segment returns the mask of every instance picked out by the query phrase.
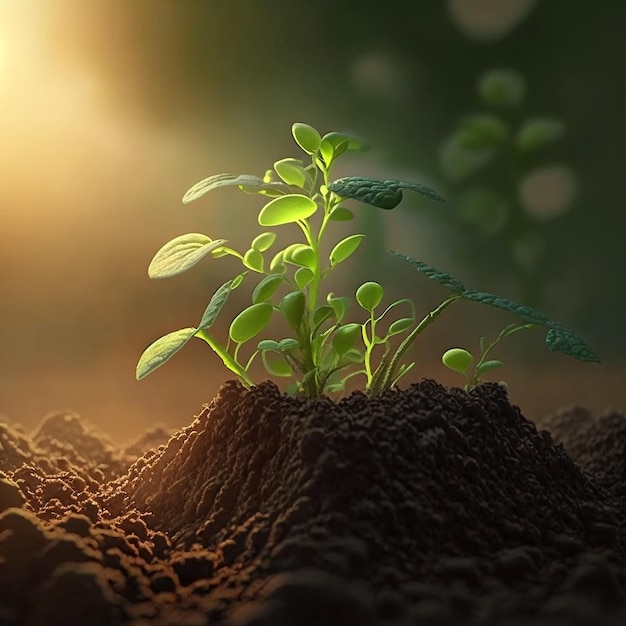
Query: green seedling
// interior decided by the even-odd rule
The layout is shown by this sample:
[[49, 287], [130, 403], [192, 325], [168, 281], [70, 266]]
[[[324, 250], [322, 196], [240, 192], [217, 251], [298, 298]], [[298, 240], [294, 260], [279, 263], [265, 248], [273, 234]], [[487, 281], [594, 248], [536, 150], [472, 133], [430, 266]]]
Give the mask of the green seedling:
[[489, 354], [497, 344], [510, 335], [523, 330], [534, 328], [537, 324], [528, 323], [524, 324], [515, 323], [510, 325], [503, 329], [494, 341], [490, 342], [485, 337], [481, 337], [480, 342], [480, 357], [472, 368], [475, 360], [473, 355], [468, 351], [462, 348], [453, 348], [446, 351], [442, 356], [442, 363], [451, 370], [463, 375], [466, 381], [464, 389], [469, 391], [483, 382], [483, 375], [503, 366], [503, 362], [499, 360], [487, 358]]
[[[434, 190], [419, 184], [359, 177], [329, 180], [333, 164], [345, 153], [362, 149], [361, 142], [343, 133], [333, 132], [323, 136], [308, 124], [293, 124], [292, 136], [305, 154], [304, 160], [289, 157], [279, 160], [264, 176], [221, 174], [200, 181], [182, 197], [185, 205], [216, 189], [226, 186], [270, 198], [259, 211], [258, 222], [265, 230], [255, 237], [244, 252], [225, 245], [229, 242], [197, 233], [182, 235], [168, 242], [156, 253], [147, 270], [152, 279], [170, 277], [186, 271], [205, 258], [234, 257], [242, 264], [244, 270], [216, 290], [197, 325], [171, 332], [152, 343], [140, 357], [135, 375], [140, 380], [158, 368], [195, 337], [205, 341], [227, 366], [247, 387], [253, 384], [249, 371], [258, 354], [269, 375], [292, 378], [290, 391], [312, 397], [344, 390], [347, 381], [355, 375], [364, 375], [366, 392], [373, 397], [393, 387], [414, 365], [403, 360], [416, 337], [448, 307], [463, 297], [510, 310], [527, 321], [551, 327], [546, 341], [551, 349], [562, 351], [584, 360], [598, 360], [594, 352], [575, 334], [538, 313], [496, 296], [468, 290], [456, 279], [413, 258], [394, 252], [421, 272], [450, 289], [454, 294], [418, 321], [411, 300], [400, 299], [383, 308], [384, 292], [382, 286], [369, 280], [358, 287], [354, 296], [358, 305], [367, 314], [364, 322], [346, 322], [346, 313], [354, 299], [323, 292], [326, 277], [356, 252], [366, 235], [352, 234], [329, 246], [330, 252], [323, 251], [328, 228], [334, 223], [352, 220], [353, 212], [342, 203], [350, 198], [389, 211], [400, 204], [405, 189], [413, 190], [431, 200], [443, 200]], [[258, 276], [249, 306], [235, 316], [229, 327], [227, 342], [219, 341], [210, 330], [230, 295], [248, 276]], [[242, 348], [265, 330], [274, 315], [281, 317], [290, 335], [280, 339], [263, 338], [243, 356]], [[303, 235], [303, 240], [282, 247], [268, 255], [278, 238], [275, 228], [296, 223]], [[387, 324], [386, 315], [400, 307], [407, 313]], [[399, 343], [394, 351], [391, 340], [397, 336]]]

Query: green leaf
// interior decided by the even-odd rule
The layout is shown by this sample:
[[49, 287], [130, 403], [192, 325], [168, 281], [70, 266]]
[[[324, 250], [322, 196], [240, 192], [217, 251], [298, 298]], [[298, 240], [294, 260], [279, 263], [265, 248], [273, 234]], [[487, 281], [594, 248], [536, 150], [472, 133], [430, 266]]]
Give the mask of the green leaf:
[[262, 351], [261, 355], [263, 364], [268, 373], [271, 375], [279, 377], [289, 377], [293, 374], [291, 368], [283, 357], [278, 357], [270, 358], [266, 351]]
[[506, 224], [509, 212], [509, 207], [507, 201], [493, 189], [485, 186], [474, 186], [463, 193], [457, 200], [458, 211], [461, 218], [476, 225], [486, 235], [493, 236], [501, 232]]
[[270, 263], [270, 271], [275, 274], [284, 274], [286, 271], [286, 267], [284, 263], [284, 251], [281, 250], [275, 254]]
[[353, 348], [355, 343], [361, 332], [361, 324], [350, 323], [340, 327], [333, 334], [332, 343], [332, 347], [335, 353], [340, 357], [344, 355], [349, 350]]
[[303, 291], [295, 291], [287, 294], [283, 297], [279, 305], [279, 309], [289, 324], [294, 330], [298, 330], [303, 318], [306, 306], [306, 298]]
[[519, 131], [516, 137], [516, 144], [522, 151], [529, 152], [541, 148], [553, 142], [563, 134], [564, 130], [564, 124], [559, 120], [552, 118], [535, 118], [526, 121]]
[[169, 277], [182, 273], [192, 267], [213, 250], [222, 246], [227, 241], [223, 239], [213, 240], [207, 236], [199, 233], [191, 233], [175, 237], [158, 250], [149, 265], [148, 272], [149, 277], [153, 279]]
[[317, 204], [309, 197], [299, 194], [288, 194], [272, 200], [262, 208], [259, 214], [258, 219], [259, 224], [267, 227], [281, 225], [298, 221], [309, 217], [315, 213], [317, 209]]
[[198, 330], [205, 330], [211, 327], [225, 303], [233, 289], [237, 287], [235, 285], [236, 278], [228, 281], [218, 288], [212, 297], [204, 312], [201, 320], [198, 326]]
[[387, 332], [387, 338], [400, 334], [404, 332], [410, 328], [415, 322], [414, 318], [407, 317], [405, 318], [401, 318], [391, 323]]
[[254, 271], [259, 273], [263, 273], [264, 260], [262, 254], [257, 250], [251, 247], [245, 254], [242, 262], [245, 266]]
[[141, 355], [136, 368], [136, 379], [140, 380], [144, 378], [171, 358], [177, 352], [194, 336], [198, 329], [190, 327], [171, 332], [158, 339], [149, 346]]
[[348, 350], [343, 354], [342, 358], [342, 362], [355, 363], [363, 362], [364, 358], [364, 353], [355, 348], [353, 348]]
[[314, 278], [314, 274], [312, 270], [307, 267], [301, 267], [294, 273], [294, 279], [298, 287], [301, 289], [305, 288], [307, 285], [311, 283]]
[[333, 293], [329, 293], [327, 297], [327, 302], [332, 308], [334, 312], [335, 316], [337, 322], [341, 322], [344, 316], [346, 311], [351, 303], [350, 298], [346, 297], [335, 297]]
[[349, 147], [349, 141], [346, 139], [336, 142], [331, 141], [325, 136], [322, 140], [320, 146], [320, 152], [325, 163], [328, 166], [337, 158], [347, 151]]
[[394, 180], [381, 180], [364, 177], [345, 177], [332, 182], [328, 188], [338, 196], [344, 198], [352, 198], [382, 209], [390, 210], [396, 207], [402, 200], [402, 189], [407, 188], [415, 191], [432, 200], [442, 201], [443, 199], [437, 192], [423, 185]]
[[492, 70], [484, 74], [480, 79], [478, 85], [478, 92], [484, 103], [490, 106], [501, 107], [515, 107], [520, 105], [524, 99], [525, 91], [525, 82], [523, 77], [515, 71], [503, 69]]
[[442, 357], [442, 362], [447, 368], [460, 373], [466, 372], [473, 362], [473, 356], [466, 350], [459, 348], [454, 348], [446, 351]]
[[416, 269], [431, 279], [455, 292], [463, 294], [466, 290], [464, 285], [459, 281], [449, 274], [438, 270], [431, 266], [423, 262], [408, 256], [390, 250], [390, 253], [406, 261]]
[[314, 250], [310, 246], [302, 245], [302, 246], [295, 248], [291, 254], [289, 260], [293, 263], [299, 266], [308, 268], [312, 271], [315, 271], [317, 264], [317, 256]]
[[266, 182], [262, 179], [253, 175], [244, 175], [220, 174], [211, 176], [197, 183], [190, 188], [183, 197], [183, 204], [188, 204], [203, 196], [210, 191], [221, 187], [230, 186], [244, 187], [255, 192], [277, 190], [285, 187], [281, 182]]
[[345, 238], [336, 244], [332, 250], [329, 256], [331, 267], [335, 266], [346, 259], [354, 253], [365, 236], [362, 234], [354, 234]]
[[268, 250], [274, 243], [276, 239], [276, 234], [272, 232], [264, 232], [255, 237], [252, 242], [250, 247], [261, 252]]
[[316, 334], [318, 328], [335, 313], [332, 307], [327, 305], [320, 305], [314, 312], [312, 316], [313, 327], [313, 334]]
[[318, 131], [311, 126], [303, 123], [295, 123], [292, 127], [292, 133], [295, 140], [302, 150], [309, 154], [314, 154], [319, 150], [321, 142], [321, 137]]
[[487, 350], [489, 346], [489, 342], [486, 337], [481, 337], [479, 343], [481, 351], [481, 354], [484, 354], [486, 350]]
[[255, 287], [252, 294], [252, 302], [255, 304], [269, 300], [279, 286], [284, 280], [282, 276], [278, 274], [270, 274], [262, 279]]
[[367, 145], [360, 139], [346, 133], [334, 131], [326, 134], [322, 139], [322, 143], [330, 144], [335, 149], [335, 159], [339, 156], [343, 150], [343, 146], [347, 141], [347, 150], [352, 151], [364, 151], [368, 149]]
[[331, 213], [329, 219], [333, 221], [348, 221], [352, 220], [354, 216], [353, 212], [345, 207], [337, 206]]
[[285, 338], [279, 341], [278, 348], [281, 352], [289, 352], [300, 347], [299, 343], [296, 339], [292, 338]]
[[554, 323], [552, 327], [548, 332], [545, 341], [550, 350], [562, 352], [576, 359], [587, 362], [593, 362], [602, 363], [596, 352], [577, 334], [573, 330]]
[[370, 281], [362, 284], [356, 291], [356, 299], [359, 305], [364, 309], [371, 312], [379, 305], [383, 297], [383, 289], [381, 285], [376, 282]]
[[285, 158], [274, 163], [274, 168], [279, 176], [286, 184], [304, 188], [307, 177], [304, 169], [304, 165], [301, 160], [292, 158]]
[[480, 114], [466, 118], [462, 123], [460, 128], [457, 132], [457, 141], [462, 148], [473, 150], [484, 150], [497, 148], [506, 138], [509, 132], [506, 124], [499, 118], [495, 116], [486, 114]]
[[247, 341], [261, 332], [266, 327], [270, 320], [273, 310], [272, 304], [262, 302], [253, 304], [238, 314], [232, 322], [229, 329], [229, 336], [235, 342], [240, 344]]
[[503, 362], [498, 360], [489, 360], [484, 362], [476, 368], [476, 376], [480, 377], [484, 374], [488, 373], [488, 372], [503, 366]]
[[258, 343], [257, 348], [260, 350], [272, 350], [276, 351], [279, 347], [278, 343], [274, 340], [263, 340]]

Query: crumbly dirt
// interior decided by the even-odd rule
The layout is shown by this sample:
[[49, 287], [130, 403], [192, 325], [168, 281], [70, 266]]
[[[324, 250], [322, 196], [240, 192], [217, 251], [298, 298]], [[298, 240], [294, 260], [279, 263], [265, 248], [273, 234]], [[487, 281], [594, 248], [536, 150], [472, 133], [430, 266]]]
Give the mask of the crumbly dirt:
[[0, 422], [0, 625], [5, 626], [115, 626], [119, 624], [173, 626], [431, 626], [620, 625], [626, 622], [626, 416], [616, 410], [597, 417], [576, 406], [545, 419], [539, 429], [510, 404], [503, 387], [488, 383], [468, 393], [426, 381], [372, 400], [358, 392], [338, 402], [287, 397], [271, 382], [246, 390], [235, 381], [224, 384], [216, 398], [186, 428], [174, 433], [158, 426], [120, 449], [76, 414], [55, 413], [29, 435]]

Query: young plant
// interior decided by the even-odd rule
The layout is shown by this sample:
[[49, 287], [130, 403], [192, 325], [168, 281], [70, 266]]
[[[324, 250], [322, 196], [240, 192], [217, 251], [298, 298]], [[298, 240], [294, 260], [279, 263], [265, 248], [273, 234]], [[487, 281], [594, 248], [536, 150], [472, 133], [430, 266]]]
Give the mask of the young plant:
[[472, 371], [471, 367], [474, 362], [474, 356], [468, 351], [462, 348], [453, 348], [446, 351], [442, 356], [442, 363], [451, 370], [463, 375], [466, 381], [464, 389], [469, 391], [483, 382], [482, 376], [487, 373], [503, 366], [503, 362], [499, 360], [487, 358], [492, 349], [500, 342], [508, 336], [517, 332], [538, 326], [532, 323], [522, 324], [516, 323], [510, 325], [503, 329], [494, 341], [490, 342], [485, 337], [481, 337], [480, 342], [480, 348], [481, 352], [480, 356]]
[[[382, 286], [368, 280], [356, 289], [356, 302], [368, 315], [363, 323], [343, 321], [352, 298], [321, 292], [326, 277], [355, 252], [366, 235], [354, 233], [338, 241], [327, 255], [321, 244], [331, 223], [351, 220], [354, 214], [341, 203], [351, 198], [388, 211], [401, 203], [403, 189], [411, 189], [432, 200], [443, 200], [435, 191], [419, 184], [351, 176], [330, 182], [331, 169], [342, 154], [363, 148], [357, 140], [343, 133], [331, 132], [322, 137], [313, 127], [299, 123], [292, 125], [293, 137], [310, 162], [288, 157], [278, 161], [264, 176], [221, 174], [200, 181], [183, 196], [185, 205], [216, 189], [230, 186], [271, 198], [260, 210], [257, 221], [264, 229], [242, 253], [226, 245], [228, 241], [197, 233], [182, 235], [165, 244], [153, 257], [148, 269], [150, 278], [164, 278], [185, 272], [206, 257], [234, 256], [245, 270], [220, 286], [211, 298], [198, 325], [171, 332], [152, 343], [140, 357], [135, 375], [141, 380], [168, 360], [194, 337], [204, 340], [247, 387], [253, 384], [248, 370], [258, 354], [269, 374], [293, 378], [292, 391], [312, 397], [343, 390], [347, 380], [356, 375], [364, 375], [366, 392], [373, 397], [396, 385], [414, 364], [403, 360], [416, 337], [455, 301], [464, 298], [510, 310], [527, 323], [518, 329], [539, 325], [550, 327], [546, 341], [551, 350], [559, 350], [581, 360], [598, 361], [597, 355], [572, 331], [529, 308], [489, 294], [466, 289], [457, 279], [413, 258], [394, 252], [428, 277], [447, 287], [454, 293], [417, 322], [413, 303], [406, 298], [393, 302], [379, 314], [375, 313], [385, 297]], [[260, 275], [252, 294], [252, 303], [237, 315], [230, 324], [226, 343], [220, 341], [209, 331], [232, 291], [249, 275]], [[241, 348], [264, 331], [274, 314], [281, 316], [291, 334], [281, 339], [262, 339], [244, 360]], [[265, 254], [277, 241], [276, 227], [293, 223], [301, 229], [304, 240], [281, 247], [269, 260]], [[381, 329], [384, 316], [403, 304], [409, 312]], [[392, 351], [391, 338], [403, 337], [396, 349]]]
[[[344, 197], [352, 197], [386, 210], [394, 209], [402, 200], [402, 189], [412, 189], [433, 200], [442, 200], [435, 191], [418, 184], [351, 177], [330, 182], [331, 167], [342, 154], [363, 148], [359, 141], [343, 133], [333, 132], [322, 136], [309, 125], [297, 123], [292, 126], [293, 137], [309, 162], [291, 157], [279, 160], [264, 176], [221, 174], [200, 181], [183, 196], [183, 204], [195, 201], [210, 191], [227, 186], [234, 186], [247, 193], [254, 193], [271, 198], [258, 213], [258, 222], [265, 230], [254, 238], [247, 249], [240, 252], [227, 245], [227, 241], [198, 233], [182, 235], [165, 244], [156, 254], [149, 265], [149, 276], [155, 279], [173, 276], [188, 270], [205, 257], [233, 256], [241, 262], [244, 271], [222, 285], [211, 299], [198, 325], [172, 332], [157, 340], [144, 351], [137, 366], [137, 379], [143, 378], [163, 364], [195, 336], [204, 340], [245, 385], [253, 385], [249, 372], [252, 363], [258, 354], [269, 374], [294, 378], [292, 390], [311, 397], [342, 390], [350, 377], [363, 373], [369, 390], [375, 375], [374, 350], [379, 347], [388, 355], [391, 337], [405, 333], [415, 322], [413, 306], [409, 300], [394, 301], [378, 317], [374, 311], [383, 299], [383, 288], [376, 283], [369, 282], [359, 286], [356, 301], [370, 316], [364, 323], [347, 323], [344, 316], [353, 299], [322, 292], [324, 279], [357, 250], [366, 235], [352, 234], [335, 243], [328, 254], [323, 252], [322, 242], [331, 224], [351, 220], [353, 213], [341, 204]], [[226, 344], [220, 341], [209, 331], [230, 294], [250, 274], [260, 277], [252, 292], [252, 303], [235, 317], [230, 325]], [[264, 330], [275, 313], [281, 316], [291, 334], [285, 338], [260, 340], [246, 359], [242, 358], [242, 347]], [[268, 259], [265, 254], [277, 241], [276, 228], [293, 222], [302, 230], [303, 240], [280, 248]], [[389, 311], [402, 304], [408, 305], [409, 314], [391, 323], [385, 333], [380, 333], [380, 321]], [[411, 366], [405, 366], [395, 371], [389, 383], [393, 385]]]

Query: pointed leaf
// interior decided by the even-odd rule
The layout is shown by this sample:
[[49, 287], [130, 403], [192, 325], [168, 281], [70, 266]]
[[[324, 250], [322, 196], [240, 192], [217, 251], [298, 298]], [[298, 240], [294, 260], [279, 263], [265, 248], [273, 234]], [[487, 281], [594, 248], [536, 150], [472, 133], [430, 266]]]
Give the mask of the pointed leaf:
[[279, 182], [266, 182], [262, 179], [253, 175], [244, 175], [221, 174], [211, 176], [195, 184], [187, 191], [183, 197], [183, 204], [187, 204], [201, 197], [210, 191], [221, 187], [230, 186], [245, 187], [250, 190], [260, 191], [267, 190], [275, 190], [284, 188], [283, 184]]
[[201, 320], [198, 326], [198, 330], [205, 330], [211, 327], [223, 307], [231, 292], [235, 287], [234, 285], [236, 278], [228, 281], [218, 288], [212, 297], [204, 312]]
[[169, 277], [182, 273], [193, 266], [212, 251], [222, 246], [227, 241], [223, 239], [213, 240], [207, 236], [199, 233], [190, 233], [174, 238], [159, 249], [149, 265], [148, 272], [149, 277], [153, 279]]
[[294, 273], [294, 279], [297, 285], [301, 290], [311, 283], [314, 278], [314, 273], [307, 267], [301, 267]]
[[263, 273], [264, 260], [262, 254], [256, 249], [250, 248], [245, 254], [242, 262], [245, 266], [254, 271], [259, 273]]
[[570, 329], [556, 324], [548, 331], [545, 341], [551, 351], [559, 351], [581, 361], [601, 363], [601, 361], [596, 352], [578, 335]]
[[380, 180], [364, 177], [345, 177], [337, 180], [329, 185], [329, 190], [343, 198], [352, 198], [382, 209], [390, 210], [396, 207], [402, 200], [402, 188], [409, 188], [432, 200], [442, 201], [443, 199], [437, 192], [423, 185], [394, 180]]
[[177, 352], [194, 336], [198, 329], [190, 327], [171, 332], [158, 339], [149, 346], [142, 354], [138, 362], [136, 369], [136, 379], [140, 380], [144, 378], [171, 358]]
[[331, 267], [335, 266], [346, 259], [354, 253], [365, 236], [362, 234], [355, 234], [345, 238], [334, 246], [329, 256]]
[[256, 304], [257, 303], [269, 300], [279, 286], [284, 280], [282, 276], [278, 274], [270, 274], [262, 279], [253, 290], [252, 297], [252, 302]]
[[259, 251], [259, 252], [263, 252], [269, 249], [274, 243], [276, 239], [276, 233], [270, 232], [264, 232], [255, 237], [252, 242], [250, 247]]
[[309, 197], [299, 194], [289, 194], [274, 199], [264, 206], [259, 214], [258, 219], [259, 224], [263, 226], [275, 226], [289, 223], [308, 218], [316, 212], [317, 208], [317, 204]]
[[294, 350], [300, 347], [299, 343], [296, 339], [292, 338], [286, 338], [281, 340], [278, 344], [278, 349], [282, 352], [289, 352]]
[[245, 309], [235, 317], [230, 326], [229, 331], [229, 335], [232, 340], [237, 343], [244, 343], [261, 332], [266, 327], [270, 320], [273, 310], [272, 304], [262, 302], [254, 304]]
[[480, 377], [484, 374], [488, 373], [488, 372], [503, 366], [503, 362], [499, 360], [489, 360], [484, 362], [476, 368], [476, 376]]
[[263, 340], [258, 343], [257, 348], [260, 350], [278, 350], [279, 345], [277, 344], [279, 343], [274, 340]]
[[350, 298], [346, 297], [336, 297], [330, 292], [327, 297], [327, 302], [332, 308], [334, 312], [335, 316], [337, 322], [341, 322], [344, 316], [346, 311], [351, 303]]
[[462, 294], [466, 291], [465, 286], [459, 281], [449, 274], [438, 270], [431, 266], [423, 262], [408, 256], [390, 250], [390, 253], [406, 261], [419, 271], [431, 279], [437, 282], [451, 290]]
[[333, 221], [349, 221], [353, 219], [354, 215], [352, 211], [342, 206], [337, 206], [332, 212], [329, 219]]

